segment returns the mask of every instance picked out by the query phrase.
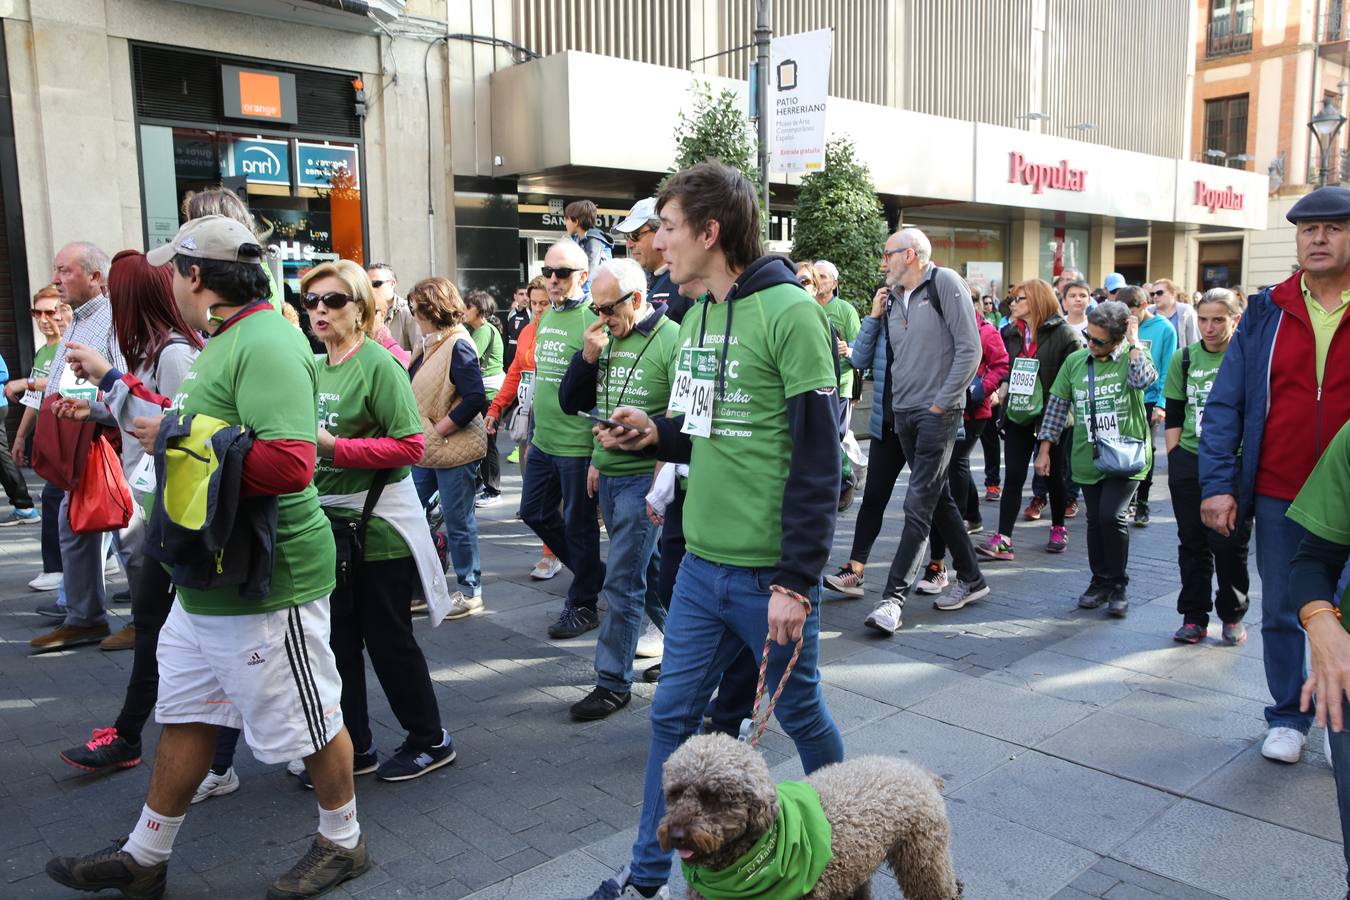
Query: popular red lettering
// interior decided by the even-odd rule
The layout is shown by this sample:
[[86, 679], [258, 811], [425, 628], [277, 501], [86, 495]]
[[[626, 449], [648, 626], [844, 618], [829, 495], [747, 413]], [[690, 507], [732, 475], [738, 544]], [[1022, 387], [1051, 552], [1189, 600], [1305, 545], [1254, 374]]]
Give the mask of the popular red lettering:
[[1194, 203], [1207, 208], [1209, 212], [1213, 213], [1220, 209], [1227, 210], [1240, 210], [1244, 209], [1245, 194], [1237, 192], [1230, 186], [1221, 190], [1209, 187], [1202, 181], [1196, 180], [1195, 185], [1195, 196]]
[[1085, 191], [1086, 170], [1071, 168], [1066, 160], [1062, 160], [1056, 165], [1029, 163], [1021, 153], [1015, 151], [1010, 153], [1010, 169], [1009, 182], [1030, 185], [1035, 194], [1043, 193], [1047, 188], [1058, 190], [1077, 192]]

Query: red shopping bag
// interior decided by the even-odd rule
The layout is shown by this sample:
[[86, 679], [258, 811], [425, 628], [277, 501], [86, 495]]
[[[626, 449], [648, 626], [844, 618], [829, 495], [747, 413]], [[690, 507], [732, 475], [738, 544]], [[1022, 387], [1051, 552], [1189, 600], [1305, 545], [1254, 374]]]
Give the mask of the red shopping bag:
[[116, 451], [106, 437], [100, 435], [91, 442], [83, 474], [78, 483], [70, 494], [68, 512], [71, 529], [77, 533], [90, 533], [112, 531], [127, 527], [132, 517], [133, 499]]

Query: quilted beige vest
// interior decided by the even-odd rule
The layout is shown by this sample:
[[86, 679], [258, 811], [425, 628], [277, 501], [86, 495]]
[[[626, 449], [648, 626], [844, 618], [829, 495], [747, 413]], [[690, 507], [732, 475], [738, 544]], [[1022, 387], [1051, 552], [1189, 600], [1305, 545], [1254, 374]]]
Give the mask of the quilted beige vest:
[[477, 357], [477, 350], [468, 331], [460, 324], [453, 328], [428, 337], [423, 347], [415, 352], [412, 363], [423, 360], [412, 380], [412, 387], [421, 419], [425, 443], [424, 453], [419, 465], [429, 468], [451, 468], [480, 460], [486, 456], [487, 438], [482, 414], [475, 416], [469, 424], [447, 437], [440, 436], [432, 427], [462, 401], [450, 378], [451, 352], [448, 348], [456, 341], [466, 341]]

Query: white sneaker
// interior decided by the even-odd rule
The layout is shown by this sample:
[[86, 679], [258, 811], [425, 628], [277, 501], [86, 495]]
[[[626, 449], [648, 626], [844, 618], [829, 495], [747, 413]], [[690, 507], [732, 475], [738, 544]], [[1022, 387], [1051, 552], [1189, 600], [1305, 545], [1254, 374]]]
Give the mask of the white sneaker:
[[550, 556], [545, 556], [538, 561], [530, 573], [531, 578], [537, 580], [547, 580], [552, 578], [558, 574], [562, 568], [562, 564], [556, 557]]
[[649, 622], [646, 629], [637, 642], [635, 656], [639, 658], [657, 658], [663, 656], [663, 632], [653, 623]]
[[445, 619], [460, 619], [481, 611], [484, 607], [481, 595], [477, 596], [466, 596], [461, 592], [457, 592], [451, 597], [450, 610]]
[[1306, 736], [1295, 729], [1287, 727], [1277, 726], [1270, 728], [1262, 747], [1262, 755], [1271, 760], [1292, 764], [1299, 762], [1306, 742]]
[[28, 583], [28, 587], [34, 591], [48, 591], [57, 590], [60, 586], [64, 575], [60, 572], [51, 573], [43, 572], [37, 576]]
[[306, 767], [302, 758], [288, 761], [286, 767], [288, 774], [298, 777], [305, 773]]
[[864, 622], [865, 626], [892, 636], [902, 626], [902, 606], [894, 600], [887, 600], [880, 601]]
[[241, 782], [232, 766], [222, 776], [209, 771], [191, 799], [191, 803], [195, 804], [214, 796], [222, 796], [238, 791]]
[[105, 559], [104, 574], [109, 577], [117, 577], [122, 571], [119, 561], [115, 554]]
[[983, 598], [989, 594], [990, 590], [983, 577], [974, 582], [965, 582], [957, 579], [951, 591], [946, 597], [934, 601], [934, 607], [940, 610], [949, 611], [958, 610], [970, 603]]
[[936, 595], [947, 589], [950, 583], [949, 577], [946, 569], [936, 567], [931, 563], [926, 570], [924, 578], [915, 584], [915, 588], [918, 593], [928, 595]]

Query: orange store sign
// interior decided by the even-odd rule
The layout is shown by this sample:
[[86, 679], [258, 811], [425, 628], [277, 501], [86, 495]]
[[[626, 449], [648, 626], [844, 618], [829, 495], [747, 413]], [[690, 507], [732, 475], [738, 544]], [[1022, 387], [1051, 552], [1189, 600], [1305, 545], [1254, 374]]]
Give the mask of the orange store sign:
[[225, 117], [267, 122], [295, 124], [297, 120], [295, 75], [284, 72], [243, 68], [237, 66], [221, 65]]

